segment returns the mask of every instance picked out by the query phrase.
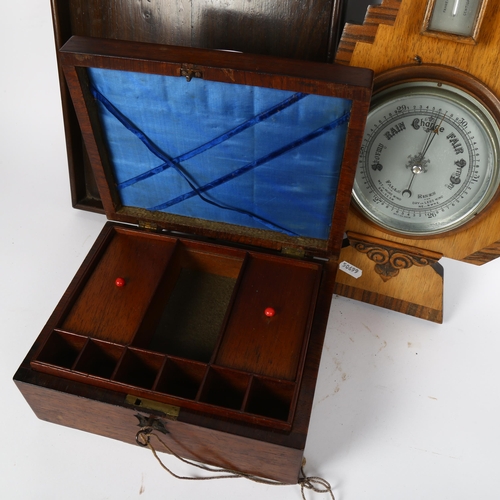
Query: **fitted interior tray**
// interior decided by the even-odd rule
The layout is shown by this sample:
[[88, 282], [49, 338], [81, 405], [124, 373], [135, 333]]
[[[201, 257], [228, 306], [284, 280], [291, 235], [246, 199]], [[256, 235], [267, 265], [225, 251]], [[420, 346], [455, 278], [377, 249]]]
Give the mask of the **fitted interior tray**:
[[130, 227], [108, 223], [91, 253], [94, 257], [87, 261], [75, 290], [54, 326], [47, 334], [30, 365], [34, 370], [196, 411], [286, 431], [291, 428], [302, 377], [303, 367], [323, 268], [321, 263], [301, 260], [147, 232]]

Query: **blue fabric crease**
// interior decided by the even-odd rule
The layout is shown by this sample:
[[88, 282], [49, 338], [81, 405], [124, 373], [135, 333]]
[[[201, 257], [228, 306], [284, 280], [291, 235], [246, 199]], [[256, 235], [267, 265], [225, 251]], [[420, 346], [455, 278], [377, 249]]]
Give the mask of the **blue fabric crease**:
[[329, 131], [334, 129], [339, 125], [348, 121], [350, 113], [343, 114], [343, 116], [303, 137], [272, 152], [264, 157], [258, 159], [228, 174], [200, 187], [171, 200], [156, 206], [148, 208], [151, 210], [163, 210], [167, 208], [183, 201], [202, 192], [205, 192], [248, 172], [253, 169], [268, 162], [269, 161], [280, 156], [285, 153], [320, 136]]
[[89, 72], [92, 93], [99, 104], [98, 111], [112, 169], [123, 205], [163, 211], [198, 218], [278, 231], [288, 235], [328, 239], [352, 101], [339, 98], [193, 79], [189, 84], [182, 78], [91, 68]]

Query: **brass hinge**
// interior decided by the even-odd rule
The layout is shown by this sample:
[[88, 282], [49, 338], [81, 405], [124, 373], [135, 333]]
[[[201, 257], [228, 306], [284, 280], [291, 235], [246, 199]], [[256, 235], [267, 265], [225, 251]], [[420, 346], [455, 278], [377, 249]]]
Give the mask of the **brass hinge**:
[[156, 401], [150, 400], [132, 395], [127, 395], [125, 401], [126, 404], [132, 405], [138, 408], [138, 409], [158, 411], [164, 414], [164, 417], [170, 420], [177, 420], [180, 412], [180, 408], [175, 406]]
[[300, 258], [304, 258], [305, 256], [305, 250], [300, 248], [282, 247], [281, 252], [285, 255], [291, 257]]
[[160, 232], [161, 228], [155, 223], [147, 221], [138, 221], [138, 224], [139, 228], [143, 229], [150, 232]]
[[180, 76], [181, 76], [185, 77], [188, 82], [190, 82], [192, 78], [203, 78], [203, 75], [201, 71], [190, 64], [183, 64], [181, 68], [180, 69]]

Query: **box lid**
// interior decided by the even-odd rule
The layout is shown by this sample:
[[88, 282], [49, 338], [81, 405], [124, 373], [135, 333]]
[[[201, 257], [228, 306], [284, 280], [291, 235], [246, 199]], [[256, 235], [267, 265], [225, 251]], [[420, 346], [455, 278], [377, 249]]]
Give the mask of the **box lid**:
[[[159, 2], [155, 9], [153, 2], [139, 2], [135, 0], [106, 0], [105, 4], [100, 0], [51, 0], [56, 48], [60, 48], [74, 35], [213, 49], [231, 49], [253, 54], [261, 54], [305, 60], [331, 62], [335, 59], [336, 47], [342, 31], [344, 3], [337, 0], [302, 0], [298, 3], [294, 0], [284, 0], [277, 2], [266, 0], [227, 0], [223, 3], [203, 0]], [[104, 213], [100, 199], [64, 76], [61, 69], [59, 75], [66, 139], [72, 203], [75, 208]]]
[[369, 70], [333, 65], [217, 51], [73, 36], [60, 50], [60, 57], [107, 217], [113, 220], [134, 223], [152, 223], [166, 229], [277, 249], [284, 247], [296, 248], [319, 255], [336, 256], [340, 249], [356, 164], [371, 93], [372, 75]]

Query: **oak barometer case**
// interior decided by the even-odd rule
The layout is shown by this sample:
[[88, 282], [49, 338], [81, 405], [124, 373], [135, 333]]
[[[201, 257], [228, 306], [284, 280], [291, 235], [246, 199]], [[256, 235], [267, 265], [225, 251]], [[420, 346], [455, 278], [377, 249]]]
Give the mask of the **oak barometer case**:
[[302, 460], [318, 368], [360, 145], [371, 94], [372, 74], [369, 70], [218, 51], [73, 36], [59, 51], [59, 57], [108, 221], [70, 286], [15, 376], [17, 385], [39, 418], [134, 443], [139, 423], [146, 420], [166, 430], [166, 442], [179, 456], [289, 483], [297, 481]]
[[443, 257], [482, 265], [500, 255], [499, 209], [500, 77], [497, 61], [499, 5], [489, 0], [384, 0], [381, 5], [369, 6], [364, 26], [346, 25], [337, 54], [337, 62], [370, 68], [375, 72], [374, 94], [365, 132], [353, 193], [353, 202], [346, 229], [351, 245], [343, 250], [342, 258], [358, 271], [355, 277], [339, 272], [335, 289], [339, 294], [437, 322], [443, 321], [443, 268], [439, 261]]

